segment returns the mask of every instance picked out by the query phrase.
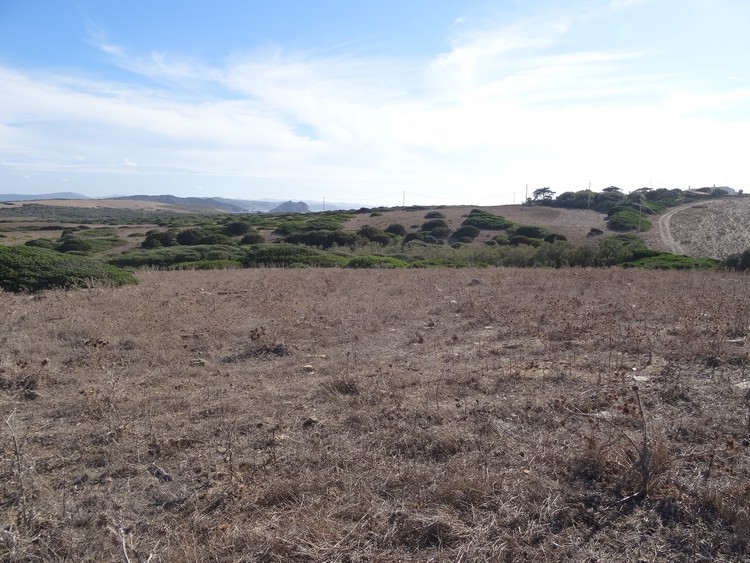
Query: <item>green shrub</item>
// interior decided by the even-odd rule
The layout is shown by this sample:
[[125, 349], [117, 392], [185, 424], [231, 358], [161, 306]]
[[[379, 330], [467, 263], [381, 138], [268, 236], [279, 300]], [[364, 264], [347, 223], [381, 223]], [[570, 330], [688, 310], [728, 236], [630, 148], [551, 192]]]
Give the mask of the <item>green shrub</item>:
[[504, 245], [508, 245], [509, 243], [509, 236], [505, 233], [501, 233], [492, 238], [497, 244], [502, 246]]
[[514, 246], [521, 245], [530, 245], [530, 238], [522, 235], [515, 235], [509, 238], [509, 244]]
[[93, 246], [90, 241], [80, 238], [69, 236], [64, 238], [60, 244], [56, 248], [57, 251], [62, 253], [73, 252], [92, 252]]
[[210, 234], [199, 239], [196, 244], [201, 245], [233, 245], [237, 244], [235, 240], [228, 236], [221, 234]]
[[644, 232], [650, 230], [652, 225], [650, 221], [635, 211], [627, 209], [621, 209], [608, 217], [607, 222], [609, 229], [617, 231], [639, 231]]
[[430, 231], [430, 235], [438, 239], [443, 239], [448, 238], [451, 234], [451, 229], [448, 227], [436, 227]]
[[476, 238], [482, 232], [479, 228], [473, 225], [463, 225], [453, 232], [451, 236], [457, 239], [468, 237], [472, 239]]
[[403, 225], [394, 223], [388, 226], [385, 230], [385, 232], [393, 234], [399, 236], [406, 236], [407, 230]]
[[16, 292], [29, 291], [33, 292], [48, 289], [80, 287], [89, 287], [92, 282], [116, 286], [137, 282], [136, 278], [130, 273], [92, 258], [66, 255], [47, 249], [24, 246], [12, 246], [10, 247], [0, 247], [0, 286], [3, 290]]
[[109, 263], [117, 266], [134, 268], [147, 266], [161, 268], [168, 268], [175, 264], [190, 262], [195, 262], [207, 260], [209, 255], [218, 258], [226, 258], [237, 261], [241, 260], [245, 253], [243, 249], [237, 246], [207, 245], [196, 245], [194, 246], [180, 246], [164, 248], [142, 249], [135, 249], [110, 258]]
[[240, 241], [240, 245], [246, 245], [259, 244], [265, 242], [265, 240], [262, 234], [256, 231], [251, 231], [246, 234]]
[[482, 210], [475, 209], [471, 211], [467, 219], [465, 219], [462, 225], [471, 225], [483, 230], [504, 230], [512, 228], [514, 224], [501, 216], [492, 214]]
[[647, 257], [622, 263], [622, 267], [634, 267], [650, 269], [660, 269], [665, 270], [669, 269], [682, 270], [690, 270], [694, 269], [711, 270], [719, 267], [719, 261], [708, 258], [698, 258], [681, 255], [676, 255], [668, 253], [660, 253], [656, 255]]
[[294, 233], [284, 238], [284, 242], [291, 244], [300, 244], [317, 247], [325, 249], [331, 248], [336, 245], [341, 246], [354, 246], [364, 239], [353, 233], [337, 230], [315, 230], [317, 231], [301, 232]]
[[193, 245], [198, 244], [198, 241], [205, 235], [202, 230], [193, 228], [181, 231], [176, 236], [176, 241], [181, 245]]
[[360, 256], [352, 258], [347, 265], [348, 268], [405, 268], [409, 266], [407, 262], [392, 257], [369, 255], [367, 256]]
[[427, 219], [444, 219], [445, 215], [439, 211], [434, 210], [436, 211], [431, 211], [426, 214], [425, 214], [424, 218]]
[[52, 239], [38, 238], [40, 239], [35, 239], [27, 241], [23, 244], [26, 246], [39, 248], [43, 248], [53, 250], [56, 248], [57, 244]]
[[221, 231], [223, 235], [230, 237], [235, 236], [240, 236], [244, 235], [250, 231], [251, 227], [248, 223], [239, 221], [235, 221], [228, 224], [223, 227]]
[[306, 267], [310, 266], [321, 267], [335, 267], [344, 266], [349, 262], [346, 258], [305, 246], [284, 243], [274, 244], [267, 243], [251, 247], [242, 260], [243, 267], [256, 267], [260, 266], [279, 267]]
[[750, 270], [750, 248], [741, 253], [731, 254], [722, 262], [722, 267], [740, 271]]
[[543, 239], [550, 234], [547, 230], [541, 227], [526, 225], [519, 225], [513, 229], [513, 235], [524, 236], [530, 238]]
[[421, 230], [424, 231], [429, 232], [437, 228], [449, 228], [448, 224], [442, 219], [431, 219], [421, 224]]
[[141, 248], [148, 249], [148, 248], [169, 247], [178, 245], [176, 234], [172, 231], [167, 231], [163, 232], [157, 231], [149, 231], [145, 239], [141, 244]]

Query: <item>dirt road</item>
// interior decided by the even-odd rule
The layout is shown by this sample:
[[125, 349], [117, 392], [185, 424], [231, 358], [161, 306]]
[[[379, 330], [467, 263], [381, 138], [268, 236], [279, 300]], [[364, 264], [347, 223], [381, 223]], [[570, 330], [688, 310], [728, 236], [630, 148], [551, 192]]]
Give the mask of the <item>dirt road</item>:
[[726, 198], [698, 201], [671, 209], [653, 219], [654, 227], [642, 237], [650, 246], [674, 253], [723, 259], [733, 253], [739, 253], [750, 247], [750, 198], [737, 196]]
[[672, 217], [676, 214], [683, 211], [688, 208], [696, 204], [693, 203], [671, 209], [659, 216], [656, 221], [656, 225], [661, 244], [670, 252], [674, 254], [684, 254], [684, 251], [680, 243], [675, 240], [670, 229]]

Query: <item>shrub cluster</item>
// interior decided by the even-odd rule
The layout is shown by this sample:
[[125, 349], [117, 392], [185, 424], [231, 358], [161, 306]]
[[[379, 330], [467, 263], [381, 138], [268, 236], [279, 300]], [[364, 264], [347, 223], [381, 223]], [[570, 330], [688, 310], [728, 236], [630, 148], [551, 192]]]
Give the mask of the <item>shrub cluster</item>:
[[49, 289], [81, 287], [87, 287], [94, 283], [100, 283], [115, 286], [137, 282], [136, 278], [130, 273], [92, 258], [63, 254], [51, 250], [26, 246], [0, 247], [0, 288], [6, 291], [20, 292], [25, 291], [34, 292]]

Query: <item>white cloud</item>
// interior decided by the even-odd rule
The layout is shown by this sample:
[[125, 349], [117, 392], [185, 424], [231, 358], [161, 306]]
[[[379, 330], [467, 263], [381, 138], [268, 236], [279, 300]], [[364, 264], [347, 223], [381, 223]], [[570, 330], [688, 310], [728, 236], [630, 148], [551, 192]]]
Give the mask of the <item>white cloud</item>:
[[[638, 48], [573, 48], [571, 39], [583, 24], [575, 15], [532, 19], [461, 34], [448, 51], [423, 62], [286, 52], [279, 48], [234, 56], [218, 68], [165, 53], [134, 57], [99, 33], [96, 45], [119, 66], [150, 80], [151, 87], [101, 81], [54, 73], [28, 72], [0, 66], [0, 149], [17, 170], [122, 174], [137, 167], [139, 180], [150, 175], [201, 175], [201, 190], [210, 191], [209, 177], [239, 178], [284, 190], [287, 198], [326, 191], [329, 198], [363, 201], [403, 191], [433, 195], [436, 201], [507, 202], [524, 184], [552, 186], [556, 191], [614, 184], [630, 189], [654, 182], [670, 186], [724, 182], [711, 175], [750, 180], [742, 168], [741, 139], [748, 126], [747, 119], [713, 120], [711, 112], [747, 106], [750, 90], [713, 91], [697, 89], [670, 76], [645, 72], [640, 65], [650, 54]], [[637, 2], [610, 2], [610, 8], [624, 8]], [[274, 195], [260, 191], [252, 197]]]

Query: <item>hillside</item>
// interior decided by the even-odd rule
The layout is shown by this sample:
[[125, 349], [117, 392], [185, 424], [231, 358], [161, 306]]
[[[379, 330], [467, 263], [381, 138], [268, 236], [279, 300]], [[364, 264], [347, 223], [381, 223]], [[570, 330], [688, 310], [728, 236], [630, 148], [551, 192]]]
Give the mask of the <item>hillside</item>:
[[722, 259], [730, 254], [742, 252], [750, 247], [750, 197], [732, 197], [721, 199], [704, 201], [675, 208], [661, 215], [655, 223], [651, 232], [644, 233], [643, 237], [649, 246], [676, 253]]
[[[450, 228], [457, 229], [472, 209], [481, 209], [503, 217], [515, 223], [541, 227], [562, 235], [575, 244], [582, 244], [587, 240], [586, 236], [593, 227], [606, 232], [605, 214], [587, 210], [554, 208], [537, 206], [504, 205], [487, 207], [469, 206], [459, 206], [439, 208]], [[425, 209], [405, 209], [395, 208], [383, 212], [382, 215], [372, 217], [368, 214], [359, 214], [345, 224], [346, 228], [356, 230], [365, 225], [370, 225], [382, 229], [393, 223], [398, 223], [406, 226], [419, 225], [424, 222]], [[487, 230], [476, 240], [483, 242], [492, 238], [496, 233]]]

